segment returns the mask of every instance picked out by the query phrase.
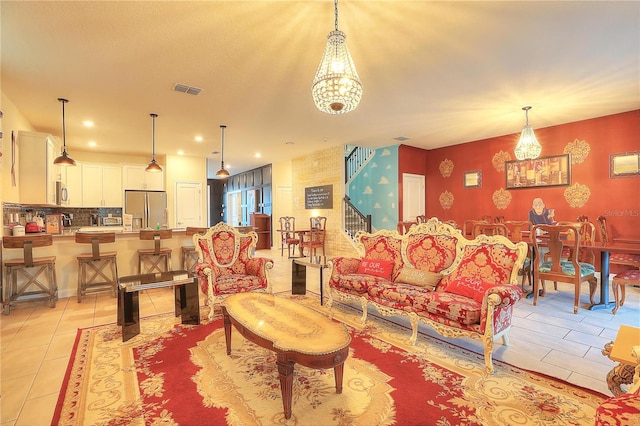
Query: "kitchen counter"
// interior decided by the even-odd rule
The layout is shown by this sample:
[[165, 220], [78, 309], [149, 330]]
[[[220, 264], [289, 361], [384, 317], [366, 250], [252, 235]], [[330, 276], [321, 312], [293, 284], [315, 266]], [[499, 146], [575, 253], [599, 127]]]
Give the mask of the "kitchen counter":
[[[34, 248], [34, 257], [51, 256], [56, 256], [56, 272], [60, 297], [70, 297], [75, 296], [77, 291], [78, 255], [91, 252], [91, 245], [75, 243], [75, 233], [78, 229], [69, 228], [68, 232], [53, 235], [53, 246]], [[143, 248], [153, 248], [154, 241], [143, 241], [139, 239], [139, 231], [116, 233], [116, 242], [101, 245], [101, 250], [117, 252], [118, 276], [126, 276], [136, 274], [138, 262], [137, 257], [137, 250]], [[184, 229], [175, 229], [171, 239], [161, 240], [161, 246], [172, 248], [171, 265], [172, 270], [181, 269], [180, 248], [184, 246], [193, 246], [192, 236], [187, 236]], [[11, 259], [22, 258], [22, 249], [6, 249], [2, 247], [2, 257], [4, 261]]]

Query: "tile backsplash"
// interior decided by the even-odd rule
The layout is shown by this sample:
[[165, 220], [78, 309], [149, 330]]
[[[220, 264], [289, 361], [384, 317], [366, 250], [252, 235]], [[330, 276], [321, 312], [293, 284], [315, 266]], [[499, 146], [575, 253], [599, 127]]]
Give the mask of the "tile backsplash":
[[96, 214], [101, 218], [106, 217], [110, 214], [113, 216], [118, 217], [122, 215], [122, 208], [69, 208], [58, 206], [54, 206], [48, 207], [23, 205], [14, 203], [3, 203], [3, 226], [6, 227], [17, 220], [22, 226], [33, 217], [38, 216], [43, 217], [48, 214], [61, 213], [71, 219], [71, 227], [78, 227], [91, 226], [91, 216]]

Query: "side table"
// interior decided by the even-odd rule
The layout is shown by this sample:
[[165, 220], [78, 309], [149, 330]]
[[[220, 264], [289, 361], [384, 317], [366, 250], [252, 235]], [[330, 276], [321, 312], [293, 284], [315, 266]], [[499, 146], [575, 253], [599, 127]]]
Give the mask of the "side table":
[[324, 289], [323, 270], [328, 267], [326, 257], [324, 256], [313, 256], [309, 257], [292, 258], [292, 294], [306, 294], [306, 267], [319, 268], [320, 278], [320, 304], [323, 305], [324, 297]]
[[621, 325], [617, 335], [615, 341], [607, 343], [603, 349], [602, 354], [610, 358], [611, 360], [620, 363], [607, 374], [607, 384], [613, 395], [618, 396], [626, 392], [620, 388], [622, 384], [629, 384], [633, 383], [634, 375], [639, 364], [639, 360], [633, 356], [633, 347], [640, 345], [640, 328], [637, 328], [625, 325]]

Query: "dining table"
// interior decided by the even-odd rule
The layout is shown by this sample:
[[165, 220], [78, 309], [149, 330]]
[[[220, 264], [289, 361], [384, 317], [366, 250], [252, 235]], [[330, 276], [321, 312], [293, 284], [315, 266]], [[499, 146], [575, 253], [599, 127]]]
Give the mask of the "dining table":
[[[600, 253], [600, 298], [598, 303], [590, 305], [588, 309], [593, 311], [610, 308], [611, 303], [609, 299], [609, 285], [610, 265], [609, 258], [612, 253], [628, 253], [640, 255], [640, 242], [633, 239], [624, 239], [624, 241], [617, 240], [608, 242], [596, 241], [581, 241], [579, 247], [586, 249], [595, 253]], [[529, 238], [528, 243], [531, 248], [534, 244], [534, 242]], [[530, 298], [533, 296], [533, 291], [525, 297]], [[532, 264], [534, 264], [534, 258], [532, 255]], [[529, 237], [528, 232], [526, 237]]]

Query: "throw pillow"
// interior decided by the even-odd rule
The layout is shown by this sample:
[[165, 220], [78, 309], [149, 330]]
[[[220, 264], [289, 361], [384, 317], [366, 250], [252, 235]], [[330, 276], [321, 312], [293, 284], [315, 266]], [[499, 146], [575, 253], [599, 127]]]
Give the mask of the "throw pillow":
[[369, 259], [365, 258], [361, 260], [358, 270], [358, 274], [365, 274], [378, 276], [386, 279], [390, 281], [393, 270], [394, 262], [389, 260], [373, 259]]
[[438, 273], [414, 268], [406, 266], [404, 266], [401, 271], [396, 281], [398, 282], [410, 284], [426, 288], [431, 291], [434, 290], [440, 281], [443, 275]]
[[451, 282], [446, 288], [445, 291], [451, 293], [471, 298], [482, 304], [482, 302], [486, 290], [494, 286], [494, 284], [483, 282], [482, 280], [471, 277], [458, 277]]

